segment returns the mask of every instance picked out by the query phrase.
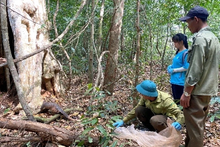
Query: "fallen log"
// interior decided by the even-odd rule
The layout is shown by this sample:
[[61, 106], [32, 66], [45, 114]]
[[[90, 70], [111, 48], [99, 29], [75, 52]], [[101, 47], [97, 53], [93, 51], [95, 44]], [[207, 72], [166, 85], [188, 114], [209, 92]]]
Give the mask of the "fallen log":
[[73, 132], [68, 130], [53, 126], [37, 122], [28, 121], [20, 120], [12, 120], [4, 118], [0, 118], [0, 128], [14, 129], [19, 130], [24, 130], [33, 132], [37, 132], [39, 136], [40, 136], [42, 141], [49, 141], [56, 142], [62, 145], [69, 146], [74, 142], [77, 137], [75, 136]]
[[0, 143], [15, 142], [30, 142], [28, 141], [35, 142], [41, 142], [42, 141], [40, 137], [26, 137], [28, 138], [20, 137], [7, 137], [1, 136], [0, 139]]

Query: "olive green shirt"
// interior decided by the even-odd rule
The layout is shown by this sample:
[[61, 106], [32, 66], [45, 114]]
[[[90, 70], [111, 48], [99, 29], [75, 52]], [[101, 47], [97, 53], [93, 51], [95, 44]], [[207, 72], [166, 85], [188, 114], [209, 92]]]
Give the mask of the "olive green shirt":
[[189, 64], [190, 64], [186, 74], [185, 85], [185, 87], [190, 86], [195, 86], [192, 92], [193, 95], [203, 95], [210, 96], [217, 95], [218, 89], [218, 79], [219, 65], [219, 61], [220, 55], [219, 57], [220, 46], [218, 38], [211, 32], [209, 27], [202, 28], [199, 32], [194, 35], [193, 40], [192, 48], [188, 50], [188, 60]]
[[165, 115], [169, 117], [174, 119], [181, 124], [185, 123], [184, 122], [184, 118], [183, 113], [176, 104], [173, 100], [171, 96], [167, 93], [157, 90], [158, 92], [158, 96], [155, 101], [146, 100], [142, 98], [141, 98], [139, 102], [127, 115], [123, 120], [125, 123], [132, 119], [136, 117], [135, 114], [135, 109], [139, 106], [145, 106], [145, 107], [150, 109], [155, 115]]

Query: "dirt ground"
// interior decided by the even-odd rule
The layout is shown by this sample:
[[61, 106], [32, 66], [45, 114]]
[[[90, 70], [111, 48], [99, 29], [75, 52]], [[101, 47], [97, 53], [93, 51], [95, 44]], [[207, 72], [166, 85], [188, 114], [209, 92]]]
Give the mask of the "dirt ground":
[[[81, 76], [82, 77], [77, 77], [73, 79], [73, 83], [70, 90], [66, 91], [65, 95], [59, 98], [52, 96], [49, 92], [44, 92], [42, 96], [48, 101], [55, 102], [60, 105], [63, 109], [68, 108], [80, 108], [80, 109], [72, 112], [68, 115], [74, 119], [74, 121], [71, 121], [64, 118], [60, 118], [55, 121], [51, 122], [50, 125], [53, 125], [70, 130], [71, 130], [77, 134], [79, 134], [84, 131], [85, 128], [83, 126], [80, 122], [82, 116], [86, 114], [90, 105], [97, 105], [98, 101], [96, 100], [91, 100], [91, 97], [89, 95], [85, 96], [85, 92], [87, 91], [86, 78]], [[111, 102], [118, 101], [117, 105], [117, 109], [115, 113], [109, 113], [109, 116], [105, 118], [99, 118], [99, 123], [106, 127], [106, 121], [112, 117], [117, 114], [122, 116], [127, 114], [132, 108], [133, 101], [129, 98], [131, 95], [131, 91], [132, 85], [127, 81], [120, 81], [118, 85], [116, 85], [114, 94], [111, 97], [107, 96], [102, 99], [102, 102]], [[7, 93], [0, 92], [0, 117], [4, 117], [12, 119], [21, 119], [20, 115], [14, 112], [13, 110], [18, 103], [16, 96], [8, 97]], [[204, 147], [216, 147], [220, 146], [220, 120], [216, 120], [212, 123], [207, 120], [206, 125], [205, 135], [204, 142]], [[22, 136], [26, 137], [28, 136], [37, 135], [35, 133], [22, 130], [14, 130], [4, 129], [0, 128], [0, 136]], [[113, 140], [117, 140], [119, 144], [123, 145], [126, 147], [138, 147], [137, 143], [131, 140], [113, 138]], [[6, 143], [0, 143], [0, 147], [20, 146], [28, 146], [27, 143], [19, 142], [8, 142]], [[183, 137], [181, 145], [184, 145], [185, 133], [185, 127], [181, 131], [182, 137]], [[99, 132], [93, 132], [93, 137], [99, 137]], [[50, 117], [50, 115], [46, 114], [41, 114], [40, 117]], [[212, 111], [217, 108], [213, 106], [209, 111]], [[43, 146], [39, 144], [38, 145], [34, 144], [37, 146]]]

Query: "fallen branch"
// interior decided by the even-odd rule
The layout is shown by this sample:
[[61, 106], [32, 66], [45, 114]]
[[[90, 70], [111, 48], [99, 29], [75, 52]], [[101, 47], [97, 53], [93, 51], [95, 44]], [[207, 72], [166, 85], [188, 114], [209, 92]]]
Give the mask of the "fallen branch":
[[28, 121], [20, 120], [13, 120], [2, 118], [0, 118], [0, 128], [14, 129], [17, 130], [24, 130], [33, 132], [37, 132], [40, 136], [42, 141], [52, 141], [57, 142], [62, 145], [69, 146], [73, 143], [72, 142], [79, 136], [77, 136], [71, 131], [57, 127], [37, 122]]
[[35, 142], [41, 142], [41, 138], [39, 137], [26, 137], [28, 138], [20, 137], [9, 137], [1, 136], [0, 139], [0, 143], [15, 142], [30, 142], [28, 141]]

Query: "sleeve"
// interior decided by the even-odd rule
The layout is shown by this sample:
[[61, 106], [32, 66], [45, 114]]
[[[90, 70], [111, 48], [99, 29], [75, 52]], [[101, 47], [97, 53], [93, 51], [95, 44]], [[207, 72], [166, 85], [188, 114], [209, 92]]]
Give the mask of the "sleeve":
[[135, 118], [135, 109], [139, 106], [145, 106], [145, 100], [142, 98], [141, 98], [138, 104], [123, 118], [123, 120], [125, 123], [134, 118]]
[[164, 106], [166, 111], [166, 114], [167, 116], [172, 118], [176, 120], [175, 121], [179, 122], [182, 126], [185, 122], [183, 113], [172, 99], [167, 99], [165, 102]]
[[189, 65], [188, 60], [187, 62], [188, 54], [189, 53], [187, 53], [184, 59], [183, 67], [184, 69], [188, 69]]
[[205, 51], [206, 43], [205, 39], [201, 37], [197, 37], [194, 42], [192, 48], [191, 52], [192, 55], [189, 60], [190, 63], [189, 64], [188, 72], [185, 81], [185, 86], [194, 86], [199, 80], [203, 72], [204, 67]]
[[187, 70], [188, 69], [183, 68], [185, 67], [179, 67], [181, 68], [177, 68], [173, 69], [173, 72], [183, 72]]

